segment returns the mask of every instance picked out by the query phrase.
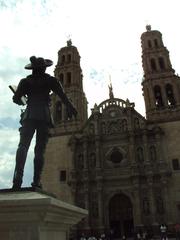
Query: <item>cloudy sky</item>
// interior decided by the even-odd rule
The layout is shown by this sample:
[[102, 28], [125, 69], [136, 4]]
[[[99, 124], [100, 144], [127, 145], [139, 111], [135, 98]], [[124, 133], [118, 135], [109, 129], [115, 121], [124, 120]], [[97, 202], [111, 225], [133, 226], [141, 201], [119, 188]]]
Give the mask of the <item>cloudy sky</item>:
[[[141, 89], [141, 82], [143, 74], [141, 59], [141, 47], [140, 36], [145, 30], [146, 24], [151, 24], [153, 30], [158, 30], [162, 32], [164, 43], [170, 52], [170, 58], [176, 73], [180, 72], [180, 66], [179, 62], [180, 54], [180, 42], [179, 13], [180, 5], [179, 0], [80, 0], [0, 0], [0, 17], [1, 27], [0, 50], [0, 159], [0, 188], [6, 188], [11, 187], [11, 184], [15, 160], [14, 159], [19, 137], [18, 130], [19, 125], [18, 121], [21, 109], [20, 107], [12, 103], [12, 94], [8, 88], [9, 83], [17, 85], [20, 79], [28, 74], [24, 67], [29, 61], [29, 56], [34, 55], [52, 59], [56, 65], [58, 50], [66, 45], [66, 41], [71, 38], [73, 43], [78, 49], [81, 56], [81, 65], [84, 77], [84, 90], [88, 99], [89, 105], [89, 112], [96, 102], [98, 104], [108, 98], [108, 91], [109, 75], [111, 78], [115, 97], [123, 99], [129, 98], [130, 102], [135, 102], [135, 109], [145, 116], [143, 99]], [[33, 142], [29, 152], [25, 169], [24, 186], [29, 186], [32, 179]], [[47, 72], [53, 74], [54, 67], [50, 67]]]

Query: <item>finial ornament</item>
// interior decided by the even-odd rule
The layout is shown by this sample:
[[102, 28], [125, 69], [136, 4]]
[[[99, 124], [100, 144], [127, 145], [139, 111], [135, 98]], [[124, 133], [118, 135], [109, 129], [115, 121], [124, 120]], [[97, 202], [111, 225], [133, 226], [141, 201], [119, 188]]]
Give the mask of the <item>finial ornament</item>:
[[108, 85], [109, 89], [109, 97], [110, 99], [114, 98], [113, 90], [111, 80], [111, 76], [109, 76], [110, 84]]
[[147, 31], [151, 31], [151, 25], [147, 24], [149, 25], [146, 25], [146, 29]]
[[128, 98], [126, 100], [126, 106], [129, 107], [131, 106], [131, 104]]
[[72, 46], [72, 40], [70, 38], [67, 42], [67, 46], [70, 47], [68, 46]]

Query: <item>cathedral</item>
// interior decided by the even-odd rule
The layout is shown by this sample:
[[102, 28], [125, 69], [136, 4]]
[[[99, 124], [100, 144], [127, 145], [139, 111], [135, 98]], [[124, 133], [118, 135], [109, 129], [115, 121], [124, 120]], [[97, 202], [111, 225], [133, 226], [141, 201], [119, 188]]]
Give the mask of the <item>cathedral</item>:
[[114, 97], [111, 84], [109, 88], [109, 98], [93, 108], [89, 117], [87, 113], [87, 100], [83, 88], [83, 75], [80, 63], [80, 56], [77, 48], [73, 46], [70, 39], [65, 46], [58, 51], [58, 61], [54, 71], [55, 76], [62, 84], [66, 93], [78, 111], [78, 118], [67, 119], [66, 110], [57, 95], [52, 94], [52, 104], [51, 109], [55, 124], [55, 128], [51, 129], [50, 136], [45, 155], [45, 164], [42, 176], [43, 189], [56, 195], [59, 199], [88, 210], [89, 216], [84, 219], [73, 229], [76, 233], [97, 234], [104, 232], [112, 231], [116, 238], [124, 235], [132, 236], [133, 232], [141, 229], [158, 233], [160, 224], [165, 223], [168, 227], [168, 231], [171, 232], [175, 223], [180, 222], [180, 115], [180, 77], [176, 75], [171, 63], [168, 50], [164, 45], [161, 32], [156, 30], [152, 30], [150, 25], [146, 25], [146, 31], [141, 35], [143, 78], [141, 85], [145, 104], [146, 116], [143, 116], [135, 110], [135, 103]]

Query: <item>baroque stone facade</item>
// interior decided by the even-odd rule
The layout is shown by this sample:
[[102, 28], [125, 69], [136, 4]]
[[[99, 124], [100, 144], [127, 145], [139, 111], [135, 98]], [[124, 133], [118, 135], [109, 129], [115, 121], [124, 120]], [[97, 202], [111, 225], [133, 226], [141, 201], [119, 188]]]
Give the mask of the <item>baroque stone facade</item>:
[[46, 151], [46, 160], [42, 178], [44, 190], [53, 192], [60, 199], [89, 210], [89, 216], [77, 226], [78, 232], [100, 232], [113, 230], [115, 237], [124, 235], [130, 236], [133, 229], [144, 228], [157, 230], [160, 223], [166, 223], [170, 229], [176, 222], [180, 221], [180, 189], [179, 185], [180, 179], [180, 149], [178, 145], [180, 140], [180, 79], [175, 73], [171, 65], [168, 51], [162, 42], [162, 34], [158, 31], [151, 30], [149, 24], [141, 37], [142, 49], [142, 62], [144, 73], [142, 84], [146, 111], [146, 118], [136, 111], [134, 103], [114, 97], [111, 85], [109, 89], [109, 98], [98, 105], [94, 105], [91, 115], [87, 119], [87, 101], [83, 89], [83, 78], [80, 63], [80, 58], [77, 48], [72, 45], [71, 41], [67, 41], [67, 46], [61, 49], [58, 54], [58, 61], [55, 71], [55, 75], [62, 83], [66, 92], [79, 112], [77, 119], [68, 120], [63, 106], [57, 97], [52, 94], [52, 111], [55, 121], [55, 127], [52, 131]]

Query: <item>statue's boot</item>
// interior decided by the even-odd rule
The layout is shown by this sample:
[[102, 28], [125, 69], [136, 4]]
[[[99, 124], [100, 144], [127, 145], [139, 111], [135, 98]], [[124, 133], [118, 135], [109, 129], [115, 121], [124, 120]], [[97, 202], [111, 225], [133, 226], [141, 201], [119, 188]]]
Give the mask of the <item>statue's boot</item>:
[[45, 129], [41, 129], [44, 131], [40, 131], [40, 129], [37, 130], [36, 137], [36, 143], [34, 151], [35, 156], [34, 157], [34, 172], [33, 181], [31, 185], [34, 187], [42, 188], [41, 181], [41, 175], [44, 163], [44, 156], [45, 148], [47, 143], [48, 137], [48, 133], [47, 135], [48, 128], [46, 127]]
[[42, 188], [41, 181], [40, 183], [41, 179], [41, 175], [44, 163], [44, 159], [43, 157], [39, 158], [36, 158], [35, 156], [34, 161], [34, 174], [33, 181], [31, 185], [33, 186], [31, 187], [35, 187]]
[[13, 184], [12, 189], [15, 189], [16, 190], [21, 188], [23, 177], [24, 167], [27, 155], [27, 148], [25, 146], [21, 145], [19, 145], [19, 146], [16, 153], [16, 164], [14, 174], [13, 180]]

